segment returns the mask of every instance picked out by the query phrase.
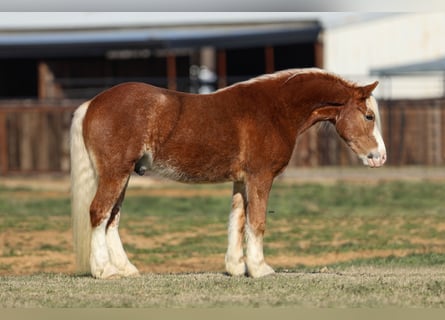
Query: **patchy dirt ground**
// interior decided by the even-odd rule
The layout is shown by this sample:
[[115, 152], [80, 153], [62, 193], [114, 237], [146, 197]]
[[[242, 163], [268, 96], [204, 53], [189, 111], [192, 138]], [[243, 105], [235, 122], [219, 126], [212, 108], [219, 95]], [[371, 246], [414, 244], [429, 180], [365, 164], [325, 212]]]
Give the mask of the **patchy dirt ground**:
[[[7, 231], [0, 234], [0, 275], [11, 275], [30, 274], [42, 272], [69, 273], [75, 273], [74, 255], [72, 251], [72, 236], [70, 230], [59, 232], [48, 230], [37, 231], [15, 232]], [[445, 181], [445, 170], [441, 168], [416, 168], [352, 169], [306, 169], [289, 171], [279, 179], [296, 183], [301, 182], [332, 183], [341, 180], [347, 181], [364, 182], [372, 184], [390, 180], [422, 180]], [[270, 265], [285, 268], [301, 264], [309, 266], [318, 266], [360, 258], [396, 256], [403, 256], [413, 253], [422, 253], [422, 250], [368, 250], [357, 252], [334, 252], [326, 254], [303, 256], [294, 255], [290, 256], [275, 255], [267, 258]], [[26, 198], [39, 197], [55, 198], [69, 196], [69, 177], [64, 177], [0, 177], [0, 187], [17, 188], [14, 196]], [[135, 263], [142, 273], [199, 272], [224, 271], [224, 253], [223, 249], [220, 253], [211, 255], [193, 255], [187, 258], [171, 259], [163, 263]], [[131, 181], [128, 194], [135, 195], [167, 195], [172, 197], [221, 195], [230, 197], [230, 189], [216, 189], [208, 188], [185, 190], [177, 185], [160, 181], [156, 179], [134, 176]], [[185, 232], [169, 233], [150, 238], [126, 233], [124, 229], [121, 234], [123, 243], [136, 247], [149, 248], [161, 245], [165, 243], [172, 243], [190, 235]], [[429, 252], [444, 253], [445, 240], [430, 246]], [[222, 229], [217, 233], [225, 234], [226, 230]], [[163, 187], [161, 188], [149, 188], [154, 185]], [[368, 170], [373, 170], [371, 176]]]
[[[43, 272], [75, 274], [75, 259], [71, 249], [71, 235], [70, 231], [62, 232], [57, 232], [56, 231], [35, 231], [18, 234], [3, 233], [0, 237], [0, 244], [3, 249], [0, 258], [0, 275], [18, 275], [33, 274]], [[367, 250], [347, 252], [334, 252], [317, 255], [307, 255], [303, 256], [293, 255], [289, 256], [279, 255], [265, 257], [272, 266], [283, 268], [291, 268], [297, 265], [320, 266], [362, 258], [386, 257], [390, 256], [401, 257], [415, 253], [425, 253], [423, 249], [395, 250]], [[218, 254], [197, 256], [193, 255], [187, 258], [170, 259], [163, 263], [145, 263], [139, 262], [130, 254], [130, 258], [142, 273], [169, 273], [192, 272], [224, 272], [224, 251]], [[140, 236], [130, 235], [124, 232], [121, 236], [125, 245], [135, 245], [142, 248], [149, 248], [164, 242], [168, 243], [187, 236], [186, 233], [165, 234], [152, 239]], [[445, 240], [433, 246], [429, 246], [428, 253], [445, 253]]]

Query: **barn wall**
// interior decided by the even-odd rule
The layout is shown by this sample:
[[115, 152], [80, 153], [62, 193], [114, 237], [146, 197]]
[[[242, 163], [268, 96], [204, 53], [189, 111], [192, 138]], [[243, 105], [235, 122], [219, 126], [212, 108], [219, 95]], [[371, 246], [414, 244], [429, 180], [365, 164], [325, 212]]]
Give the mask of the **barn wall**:
[[[445, 57], [445, 42], [443, 38], [445, 31], [445, 13], [441, 12], [437, 13], [430, 12], [428, 13], [408, 13], [398, 14], [375, 20], [352, 22], [343, 26], [326, 29], [323, 34], [324, 52], [324, 67], [328, 70], [344, 76], [349, 79], [361, 82], [372, 81], [376, 78], [367, 76], [374, 70], [419, 63], [439, 59]], [[374, 93], [379, 97], [387, 99], [439, 97], [445, 96], [443, 84], [444, 74], [408, 74], [392, 79], [380, 78], [381, 83]]]
[[400, 65], [436, 59], [445, 56], [445, 43], [442, 38], [445, 33], [445, 13], [413, 13], [394, 15], [376, 20], [353, 23], [343, 26], [325, 30], [323, 38], [325, 47], [325, 65], [327, 69], [343, 74], [368, 74], [371, 69], [382, 67]]

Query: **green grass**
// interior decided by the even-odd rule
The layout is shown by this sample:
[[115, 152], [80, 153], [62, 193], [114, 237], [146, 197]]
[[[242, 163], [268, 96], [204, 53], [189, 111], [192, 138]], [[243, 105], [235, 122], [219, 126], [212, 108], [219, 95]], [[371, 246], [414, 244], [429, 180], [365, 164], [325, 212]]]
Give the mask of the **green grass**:
[[362, 259], [357, 259], [345, 262], [340, 263], [336, 263], [329, 266], [330, 269], [337, 270], [349, 267], [369, 266], [390, 268], [405, 267], [420, 268], [425, 266], [438, 267], [445, 266], [445, 254], [429, 253], [424, 254], [410, 254], [403, 257], [398, 257], [391, 255], [387, 257], [380, 258]]
[[65, 219], [70, 216], [70, 204], [68, 196], [57, 198], [26, 197], [27, 194], [32, 194], [33, 191], [24, 188], [16, 189], [9, 189], [2, 187], [0, 190], [0, 232], [4, 232], [8, 230], [24, 231], [37, 230], [65, 230], [69, 228], [69, 219]]
[[270, 198], [269, 209], [281, 215], [321, 215], [346, 217], [353, 216], [364, 216], [369, 215], [374, 216], [397, 215], [418, 215], [423, 213], [430, 214], [445, 214], [442, 201], [445, 189], [444, 183], [412, 182], [389, 182], [375, 185], [339, 183], [334, 186], [330, 185], [308, 184], [300, 186], [296, 185], [290, 187], [284, 184], [275, 184]]
[[[304, 256], [365, 250], [400, 250], [404, 249], [421, 250], [424, 244], [410, 242], [413, 237], [427, 240], [436, 239], [445, 239], [445, 228], [439, 227], [444, 224], [445, 210], [441, 204], [442, 196], [445, 192], [444, 184], [426, 183], [411, 183], [391, 182], [378, 185], [354, 184], [340, 183], [334, 186], [315, 184], [300, 185], [276, 184], [271, 193], [268, 210], [268, 226], [265, 243], [265, 252], [272, 263], [274, 255]], [[140, 262], [150, 262], [150, 254], [159, 262], [159, 254], [170, 255], [172, 259], [193, 254], [211, 254], [225, 251], [226, 239], [225, 233], [230, 205], [230, 196], [203, 196], [179, 198], [128, 196], [124, 205], [124, 216], [122, 220], [122, 228], [127, 228], [134, 234], [155, 238], [174, 232], [182, 232], [210, 228], [209, 235], [198, 234], [173, 245], [167, 243], [161, 247], [150, 249], [139, 249], [128, 247], [129, 252], [142, 257]], [[153, 220], [152, 225], [140, 224], [148, 216]], [[219, 185], [210, 188], [230, 189], [230, 185]], [[194, 188], [185, 186], [180, 184], [180, 188]], [[219, 230], [218, 236], [213, 234]], [[163, 263], [169, 260], [161, 259]]]
[[[263, 279], [235, 278], [224, 276], [222, 272], [206, 272], [206, 263], [201, 264], [203, 273], [181, 274], [144, 274], [141, 278], [104, 281], [68, 274], [41, 273], [27, 276], [9, 276], [14, 270], [13, 264], [0, 263], [0, 307], [202, 307], [247, 306], [375, 307], [380, 306], [445, 307], [445, 210], [444, 205], [445, 183], [423, 182], [385, 182], [377, 185], [362, 183], [313, 184], [295, 185], [279, 182], [274, 185], [270, 196], [265, 247], [266, 260], [279, 271], [277, 275]], [[221, 270], [226, 246], [226, 232], [231, 200], [229, 195], [231, 185], [188, 186], [175, 184], [160, 187], [166, 191], [166, 196], [141, 195], [130, 191], [123, 206], [121, 231], [148, 243], [130, 242], [123, 244], [137, 266], [161, 266], [192, 257], [221, 256]], [[70, 253], [70, 246], [65, 240], [58, 243], [41, 241], [30, 251], [23, 250], [35, 240], [27, 238], [30, 233], [44, 231], [66, 232], [70, 229], [69, 202], [68, 195], [45, 197], [26, 189], [0, 188], [0, 232], [6, 235], [0, 257], [7, 260], [38, 252]], [[209, 188], [215, 191], [211, 196], [168, 197], [168, 189], [173, 188], [183, 190], [201, 190]], [[39, 270], [45, 270], [58, 262], [41, 262]], [[338, 257], [352, 255], [347, 260], [323, 260], [333, 255]], [[372, 255], [381, 252], [407, 252], [408, 254]], [[11, 235], [20, 235], [20, 241], [12, 242], [8, 240]], [[321, 262], [314, 264], [303, 263], [316, 258]], [[354, 254], [362, 252], [372, 253], [361, 257]]]
[[147, 274], [139, 278], [104, 281], [93, 279], [89, 277], [77, 277], [60, 274], [41, 274], [32, 276], [12, 277], [0, 277], [0, 307], [71, 307], [82, 308], [115, 307], [176, 308], [267, 307], [334, 307], [338, 308], [375, 307], [432, 307], [441, 308], [445, 306], [445, 274], [442, 268], [406, 269], [394, 269], [375, 267], [344, 268], [341, 272], [282, 272], [272, 276], [260, 279], [254, 279], [242, 277], [229, 277], [219, 273], [167, 274]]
[[[307, 184], [303, 185], [275, 184], [270, 195], [268, 221], [265, 243], [266, 255], [319, 255], [331, 252], [345, 252], [361, 250], [423, 249], [426, 242], [445, 238], [445, 209], [442, 198], [445, 193], [444, 183], [420, 182], [387, 182], [376, 185], [340, 183], [333, 185]], [[121, 228], [130, 234], [153, 239], [174, 233], [193, 233], [173, 243], [154, 248], [137, 248], [128, 244], [127, 249], [135, 255], [144, 254], [146, 262], [150, 253], [170, 255], [174, 258], [199, 253], [203, 255], [225, 251], [226, 233], [231, 198], [224, 191], [221, 195], [186, 197], [150, 196], [127, 196], [123, 209]], [[23, 192], [31, 192], [23, 188], [19, 190], [2, 188], [0, 195], [0, 232], [20, 232], [46, 230], [67, 231], [70, 227], [68, 194], [61, 198], [24, 197]], [[173, 188], [186, 190], [197, 189], [230, 190], [230, 185], [191, 186], [174, 184]], [[45, 249], [61, 251], [60, 247], [47, 245]], [[161, 188], [172, 188], [170, 184]]]

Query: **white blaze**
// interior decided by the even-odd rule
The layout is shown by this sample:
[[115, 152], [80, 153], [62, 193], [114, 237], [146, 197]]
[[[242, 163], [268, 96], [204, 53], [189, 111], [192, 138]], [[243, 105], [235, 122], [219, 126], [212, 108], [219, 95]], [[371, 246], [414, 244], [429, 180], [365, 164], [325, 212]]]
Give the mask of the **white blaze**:
[[386, 153], [386, 149], [381, 133], [381, 121], [378, 106], [376, 99], [371, 95], [366, 101], [367, 107], [372, 110], [375, 116], [375, 122], [373, 131], [373, 135], [378, 145], [376, 150], [372, 152], [373, 157], [371, 158], [365, 157], [367, 158], [362, 158], [364, 164], [368, 165], [372, 167], [379, 167], [383, 165], [386, 161], [387, 156]]

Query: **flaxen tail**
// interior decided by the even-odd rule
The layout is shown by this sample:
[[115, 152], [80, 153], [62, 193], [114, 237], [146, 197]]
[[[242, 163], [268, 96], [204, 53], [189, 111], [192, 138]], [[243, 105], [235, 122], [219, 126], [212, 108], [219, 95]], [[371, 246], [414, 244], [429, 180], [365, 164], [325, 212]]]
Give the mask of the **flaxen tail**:
[[89, 103], [90, 102], [86, 102], [77, 109], [74, 114], [71, 126], [70, 137], [71, 180], [71, 212], [73, 231], [74, 251], [75, 249], [77, 270], [80, 272], [90, 272], [90, 265], [89, 261], [90, 257], [91, 227], [89, 210], [93, 198], [97, 189], [97, 180], [95, 170], [91, 159], [86, 148], [83, 136], [83, 122]]

